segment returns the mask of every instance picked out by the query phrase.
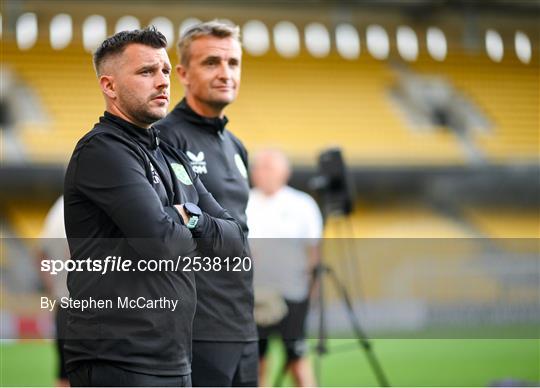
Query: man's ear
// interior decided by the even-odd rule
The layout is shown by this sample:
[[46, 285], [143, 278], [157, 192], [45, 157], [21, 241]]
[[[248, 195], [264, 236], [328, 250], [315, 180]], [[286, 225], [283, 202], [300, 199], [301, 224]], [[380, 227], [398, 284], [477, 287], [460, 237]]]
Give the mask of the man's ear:
[[175, 68], [177, 74], [180, 81], [183, 86], [187, 86], [189, 85], [189, 81], [187, 75], [187, 70], [183, 65], [179, 64], [177, 64]]
[[110, 75], [103, 75], [99, 77], [99, 82], [102, 92], [108, 97], [112, 99], [116, 99], [116, 92], [114, 80], [114, 77]]

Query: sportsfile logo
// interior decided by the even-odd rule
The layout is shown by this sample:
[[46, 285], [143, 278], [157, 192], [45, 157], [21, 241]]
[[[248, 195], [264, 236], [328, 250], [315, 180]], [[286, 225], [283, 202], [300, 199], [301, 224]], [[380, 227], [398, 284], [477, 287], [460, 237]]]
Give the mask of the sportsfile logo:
[[102, 275], [112, 272], [129, 272], [133, 271], [146, 272], [153, 272], [168, 271], [177, 272], [181, 270], [185, 272], [207, 272], [211, 271], [220, 272], [224, 271], [229, 272], [251, 271], [252, 265], [252, 260], [249, 256], [243, 257], [212, 257], [204, 256], [186, 257], [179, 256], [176, 260], [170, 259], [139, 259], [137, 260], [125, 259], [120, 256], [109, 255], [104, 259], [93, 259], [89, 257], [85, 259], [45, 259], [41, 261], [41, 266], [40, 270], [51, 275], [56, 275], [62, 272], [96, 272]]
[[196, 155], [190, 151], [185, 152], [190, 159], [191, 165], [195, 173], [200, 174], [206, 174], [208, 173], [205, 158], [204, 152], [202, 151], [201, 151]]

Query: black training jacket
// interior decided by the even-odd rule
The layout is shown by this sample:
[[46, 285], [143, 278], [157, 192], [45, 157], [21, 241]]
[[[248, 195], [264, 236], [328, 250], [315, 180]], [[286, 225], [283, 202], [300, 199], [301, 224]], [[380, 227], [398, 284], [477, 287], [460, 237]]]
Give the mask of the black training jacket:
[[[185, 155], [159, 142], [156, 130], [140, 128], [106, 111], [93, 129], [78, 142], [67, 168], [64, 191], [65, 223], [72, 259], [77, 260], [102, 260], [110, 254], [133, 260], [174, 259], [201, 253], [219, 255], [242, 255], [246, 245], [241, 227], [214, 199], [193, 172]], [[87, 271], [68, 273], [68, 285], [71, 299], [89, 299], [146, 298], [154, 301], [163, 297], [180, 300], [175, 312], [165, 308], [134, 309], [98, 308], [85, 310], [74, 308], [69, 309], [65, 356], [68, 370], [76, 368], [78, 362], [90, 360], [105, 360], [125, 369], [155, 375], [182, 375], [190, 373], [192, 323], [196, 302], [195, 286], [193, 273], [180, 270], [157, 271], [117, 271], [104, 274]], [[180, 215], [172, 205], [192, 202], [198, 204], [203, 213], [196, 228], [190, 231], [183, 223]]]
[[[245, 212], [249, 195], [249, 186], [247, 170], [248, 159], [246, 150], [238, 138], [226, 129], [227, 118], [208, 118], [200, 116], [191, 109], [184, 99], [165, 117], [154, 125], [159, 129], [161, 139], [175, 148], [187, 154], [193, 169], [199, 176], [207, 189], [214, 197], [240, 224], [247, 240], [248, 229]], [[252, 341], [257, 339], [256, 327], [253, 316], [253, 271], [236, 272], [197, 272], [196, 277], [198, 299], [192, 335], [195, 340], [214, 341]], [[250, 256], [249, 248], [246, 244], [244, 255]]]

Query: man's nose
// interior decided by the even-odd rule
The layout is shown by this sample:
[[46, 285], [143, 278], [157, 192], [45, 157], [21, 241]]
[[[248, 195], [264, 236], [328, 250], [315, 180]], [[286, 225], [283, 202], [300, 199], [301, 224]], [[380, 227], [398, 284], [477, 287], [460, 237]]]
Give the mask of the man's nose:
[[219, 67], [219, 78], [227, 80], [231, 78], [232, 74], [232, 71], [226, 62], [222, 62], [220, 66]]
[[162, 72], [158, 72], [157, 78], [156, 81], [156, 86], [159, 88], [163, 88], [168, 87], [170, 83], [170, 79], [169, 75]]

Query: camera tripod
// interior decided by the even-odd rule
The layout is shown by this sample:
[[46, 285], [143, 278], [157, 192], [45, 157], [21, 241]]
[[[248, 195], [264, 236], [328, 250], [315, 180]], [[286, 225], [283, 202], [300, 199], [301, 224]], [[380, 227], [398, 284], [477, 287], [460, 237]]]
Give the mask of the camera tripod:
[[[327, 332], [327, 320], [326, 303], [324, 294], [326, 278], [330, 280], [342, 301], [346, 309], [348, 319], [358, 344], [364, 351], [378, 383], [382, 387], [389, 387], [390, 385], [386, 376], [374, 352], [369, 339], [362, 328], [356, 315], [346, 286], [340, 281], [333, 268], [325, 264], [321, 256], [321, 260], [314, 269], [310, 287], [309, 295], [313, 295], [316, 288], [317, 289], [318, 317], [318, 329], [317, 343], [315, 347], [315, 368], [316, 380], [320, 385], [322, 372], [322, 356], [329, 352], [327, 344], [328, 337]], [[276, 381], [275, 386], [281, 386], [287, 371], [289, 365], [285, 364]]]
[[328, 352], [327, 339], [326, 312], [326, 308], [324, 296], [324, 277], [327, 276], [333, 283], [346, 308], [348, 318], [354, 333], [355, 338], [360, 346], [364, 351], [377, 380], [381, 387], [390, 387], [389, 382], [373, 350], [373, 348], [367, 336], [363, 330], [355, 313], [349, 296], [346, 287], [341, 283], [333, 269], [322, 263], [316, 267], [314, 275], [313, 286], [318, 285], [318, 302], [319, 306], [318, 327], [318, 342], [315, 348], [316, 352], [315, 365], [316, 379], [320, 383], [322, 372], [322, 356]]
[[[321, 153], [318, 158], [317, 174], [309, 180], [309, 185], [318, 195], [325, 224], [329, 216], [333, 216], [347, 224], [351, 232], [353, 228], [351, 220], [346, 217], [352, 213], [354, 207], [353, 182], [348, 175], [346, 166], [340, 148], [329, 148]], [[315, 348], [316, 352], [315, 364], [316, 378], [319, 383], [321, 382], [322, 363], [322, 356], [328, 352], [327, 342], [326, 307], [324, 295], [325, 278], [330, 278], [333, 282], [335, 288], [346, 308], [348, 318], [359, 346], [363, 349], [375, 376], [380, 386], [385, 387], [390, 386], [383, 370], [373, 351], [373, 348], [367, 336], [363, 330], [355, 313], [346, 287], [338, 278], [334, 270], [329, 266], [324, 264], [323, 255], [315, 268], [308, 295], [313, 295], [313, 291], [318, 287], [318, 342]], [[286, 362], [275, 385], [280, 386], [289, 366]], [[354, 248], [350, 247], [345, 256], [353, 258], [352, 263], [356, 263], [354, 255]], [[352, 238], [353, 233], [344, 233], [345, 237], [349, 234]]]

